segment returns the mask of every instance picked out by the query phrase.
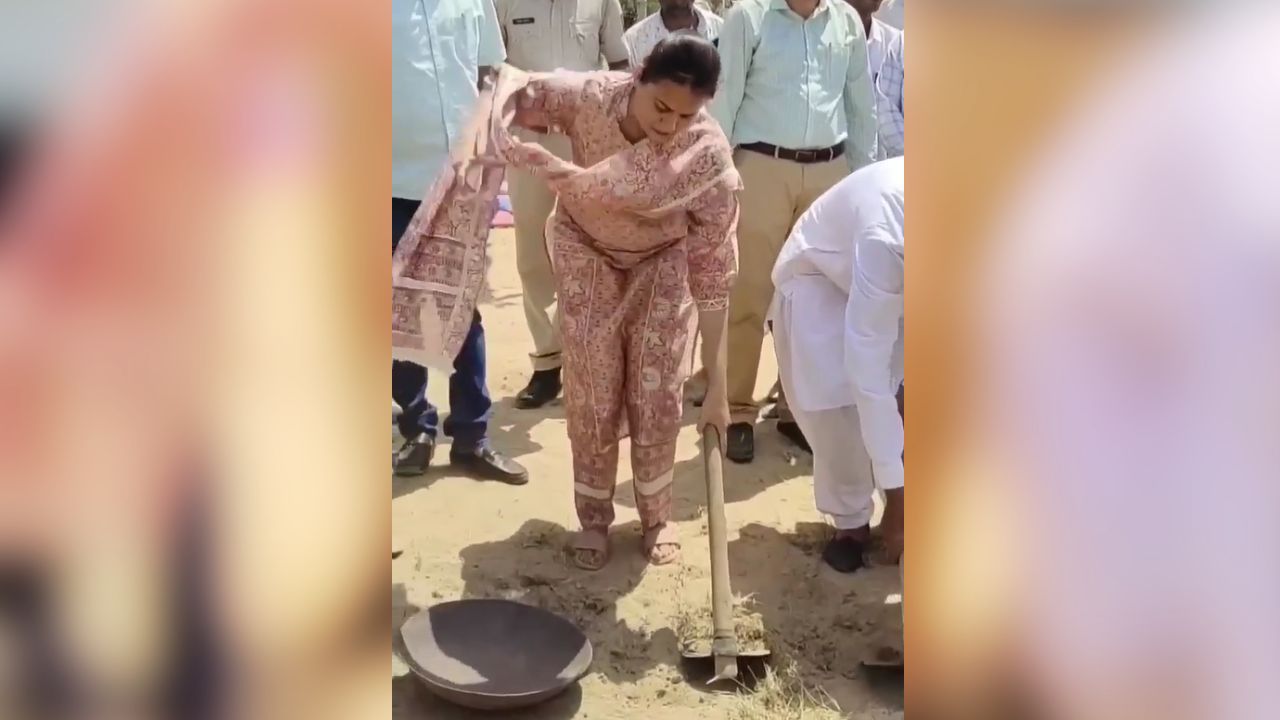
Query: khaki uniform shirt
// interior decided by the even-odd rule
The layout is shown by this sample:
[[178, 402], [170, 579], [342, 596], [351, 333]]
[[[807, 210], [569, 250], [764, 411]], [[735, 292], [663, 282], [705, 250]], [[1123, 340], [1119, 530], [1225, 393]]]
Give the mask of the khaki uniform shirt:
[[623, 38], [624, 29], [622, 12], [619, 0], [494, 0], [508, 53], [507, 63], [530, 72], [546, 72], [562, 69], [574, 71], [589, 71], [601, 69], [604, 63], [627, 62], [628, 50]]

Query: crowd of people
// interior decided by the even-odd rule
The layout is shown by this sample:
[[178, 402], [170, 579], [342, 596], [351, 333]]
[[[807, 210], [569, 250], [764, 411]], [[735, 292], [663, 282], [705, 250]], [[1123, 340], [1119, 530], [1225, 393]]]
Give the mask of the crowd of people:
[[[695, 339], [701, 342], [700, 428], [718, 431], [730, 461], [749, 464], [755, 455], [758, 371], [765, 333], [772, 332], [778, 358], [777, 431], [813, 455], [817, 506], [837, 530], [822, 556], [835, 569], [852, 573], [870, 553], [894, 563], [901, 557], [903, 513], [903, 32], [877, 18], [883, 0], [737, 0], [721, 16], [694, 0], [661, 0], [661, 10], [626, 29], [619, 0], [393, 0], [393, 248], [411, 238], [398, 253], [394, 316], [396, 351], [432, 345], [433, 323], [419, 320], [441, 308], [466, 314], [450, 340], [450, 414], [443, 424], [427, 397], [427, 369], [399, 351], [393, 367], [393, 410], [403, 442], [393, 461], [397, 475], [421, 475], [433, 460], [439, 429], [452, 438], [449, 461], [474, 475], [519, 485], [529, 481], [526, 470], [489, 443], [486, 430], [492, 407], [485, 380], [485, 341], [471, 261], [483, 249], [494, 202], [504, 174], [509, 188], [525, 314], [532, 339], [530, 379], [514, 400], [522, 411], [542, 407], [563, 393], [579, 521], [572, 558], [579, 567], [594, 571], [608, 563], [620, 440], [629, 438], [645, 552], [654, 565], [677, 561], [681, 545], [671, 520], [673, 467]], [[876, 487], [886, 494], [879, 538], [869, 532]], [[449, 288], [443, 306], [426, 297], [426, 286]]]

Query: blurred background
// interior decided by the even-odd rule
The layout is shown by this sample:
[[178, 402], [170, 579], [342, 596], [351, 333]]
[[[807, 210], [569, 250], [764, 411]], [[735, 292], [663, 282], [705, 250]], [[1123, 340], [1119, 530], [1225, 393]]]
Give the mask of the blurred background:
[[[388, 257], [385, 251], [389, 85], [386, 7], [345, 0], [0, 1], [0, 717], [362, 718], [388, 715], [389, 484], [362, 481], [386, 470]], [[1280, 558], [1280, 216], [1274, 194], [1280, 185], [1280, 17], [1273, 3], [912, 2], [911, 136], [913, 268], [909, 277], [913, 500], [909, 517], [908, 708], [925, 717], [1086, 719], [1280, 718]]]
[[0, 3], [0, 93], [4, 190], [0, 226], [0, 717], [266, 717], [375, 717], [388, 710], [389, 484], [361, 482], [385, 466], [389, 288], [385, 242], [385, 186], [389, 171], [389, 31], [385, 9], [341, 1], [5, 2]]
[[913, 500], [908, 517], [907, 706], [913, 713], [979, 718], [1276, 718], [1277, 618], [1280, 449], [1280, 218], [1271, 199], [1280, 131], [1280, 55], [1274, 43], [1280, 20], [1275, 3], [915, 2], [908, 11], [913, 71], [907, 86], [913, 263], [907, 285]]
[[[628, 27], [638, 21], [660, 11], [660, 5], [659, 0], [621, 0], [625, 23]], [[878, 17], [894, 27], [901, 29], [904, 24], [906, 0], [884, 0], [881, 10], [877, 13]], [[696, 0], [695, 4], [713, 11], [723, 17], [732, 6], [735, 0]]]

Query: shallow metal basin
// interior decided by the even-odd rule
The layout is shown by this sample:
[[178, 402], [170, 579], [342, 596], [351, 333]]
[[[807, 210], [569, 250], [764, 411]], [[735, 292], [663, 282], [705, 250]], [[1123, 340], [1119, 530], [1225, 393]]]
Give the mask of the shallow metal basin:
[[562, 693], [588, 673], [593, 657], [593, 648], [583, 632], [568, 621], [546, 610], [505, 600], [474, 599], [446, 603], [422, 610], [404, 623], [401, 632], [407, 664], [428, 689], [444, 699], [466, 707], [485, 710], [513, 709], [542, 703]]

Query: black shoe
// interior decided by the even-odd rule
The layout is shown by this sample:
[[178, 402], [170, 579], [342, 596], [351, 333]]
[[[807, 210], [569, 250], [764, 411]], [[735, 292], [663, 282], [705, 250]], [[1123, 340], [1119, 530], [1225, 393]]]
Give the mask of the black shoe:
[[404, 441], [394, 460], [394, 471], [397, 476], [418, 476], [424, 474], [430, 465], [433, 458], [435, 447], [435, 440], [422, 433]]
[[516, 396], [515, 407], [519, 409], [533, 409], [542, 407], [556, 398], [560, 393], [562, 388], [561, 377], [561, 370], [557, 368], [552, 370], [535, 371], [526, 387]]
[[852, 573], [864, 566], [863, 554], [865, 547], [865, 543], [850, 537], [835, 537], [827, 544], [822, 554], [822, 560], [835, 570], [841, 573]]
[[520, 464], [485, 445], [469, 451], [451, 451], [450, 462], [454, 465], [463, 469], [475, 478], [495, 480], [514, 485], [525, 485], [528, 481], [527, 470]]
[[812, 450], [805, 436], [797, 423], [793, 422], [779, 422], [777, 425], [778, 432], [806, 452], [812, 454]]
[[738, 463], [750, 463], [754, 457], [754, 430], [752, 425], [748, 423], [733, 423], [728, 426], [727, 431], [728, 436], [727, 441], [726, 456], [732, 461]]

